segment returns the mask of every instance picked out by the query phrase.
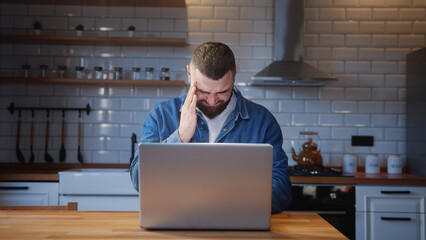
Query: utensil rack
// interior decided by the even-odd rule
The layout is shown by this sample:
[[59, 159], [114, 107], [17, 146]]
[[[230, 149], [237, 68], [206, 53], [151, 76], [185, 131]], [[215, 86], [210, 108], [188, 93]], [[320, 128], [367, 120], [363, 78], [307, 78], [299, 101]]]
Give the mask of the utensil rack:
[[61, 112], [70, 111], [79, 111], [80, 114], [83, 111], [85, 111], [87, 115], [89, 115], [91, 111], [91, 109], [90, 104], [87, 104], [85, 108], [60, 108], [40, 107], [19, 107], [15, 106], [13, 102], [8, 106], [7, 110], [13, 115], [15, 111], [16, 110], [20, 111], [27, 110], [34, 112], [35, 111], [48, 111], [46, 112], [55, 111], [63, 111]]

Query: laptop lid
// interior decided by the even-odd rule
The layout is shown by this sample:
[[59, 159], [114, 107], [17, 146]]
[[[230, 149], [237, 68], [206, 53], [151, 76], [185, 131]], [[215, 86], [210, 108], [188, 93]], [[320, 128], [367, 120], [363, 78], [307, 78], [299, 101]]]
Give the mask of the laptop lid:
[[270, 226], [271, 206], [273, 147], [269, 144], [212, 143], [181, 143], [177, 144], [157, 143], [139, 143], [139, 180], [140, 202], [140, 226], [147, 229], [199, 229], [268, 230]]

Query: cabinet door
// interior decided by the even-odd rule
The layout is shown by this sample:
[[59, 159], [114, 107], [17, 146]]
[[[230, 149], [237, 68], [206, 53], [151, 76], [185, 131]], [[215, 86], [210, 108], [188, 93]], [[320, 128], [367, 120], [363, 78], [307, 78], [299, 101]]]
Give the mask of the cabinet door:
[[396, 240], [403, 239], [418, 240], [425, 239], [425, 231], [426, 225], [425, 218], [425, 214], [398, 213], [364, 212], [356, 212], [356, 239], [371, 240]]
[[58, 182], [0, 182], [0, 206], [39, 206], [58, 205]]

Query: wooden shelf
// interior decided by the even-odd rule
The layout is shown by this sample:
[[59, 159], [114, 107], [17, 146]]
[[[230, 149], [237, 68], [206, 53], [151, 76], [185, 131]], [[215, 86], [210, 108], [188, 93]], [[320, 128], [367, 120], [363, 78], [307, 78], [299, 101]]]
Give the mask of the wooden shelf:
[[0, 3], [19, 4], [38, 4], [61, 5], [71, 5], [92, 6], [129, 6], [152, 7], [186, 7], [186, 3], [185, 0], [0, 0]]
[[136, 46], [187, 46], [185, 38], [169, 38], [147, 37], [137, 37], [133, 38], [127, 37], [108, 37], [86, 36], [46, 36], [24, 35], [0, 35], [0, 42], [13, 44], [17, 43], [32, 44], [58, 44], [81, 45], [113, 45]]
[[182, 87], [186, 86], [185, 81], [181, 80], [121, 80], [113, 80], [91, 79], [83, 79], [61, 78], [19, 78], [5, 77], [1, 77], [0, 82], [19, 83], [40, 83], [63, 84], [99, 84], [122, 85], [127, 85], [150, 86], [163, 86]]

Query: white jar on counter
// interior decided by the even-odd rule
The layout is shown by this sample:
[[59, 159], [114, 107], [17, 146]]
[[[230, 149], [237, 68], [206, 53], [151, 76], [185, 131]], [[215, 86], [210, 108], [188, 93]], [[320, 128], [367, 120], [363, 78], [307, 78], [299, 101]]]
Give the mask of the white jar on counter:
[[370, 153], [366, 156], [365, 163], [365, 173], [370, 174], [376, 174], [380, 173], [380, 164], [377, 153]]
[[343, 157], [343, 173], [356, 173], [357, 169], [357, 162], [355, 153], [345, 153]]
[[400, 154], [395, 153], [393, 154], [389, 154], [387, 160], [387, 170], [388, 174], [401, 174], [403, 165], [402, 160], [400, 156]]

